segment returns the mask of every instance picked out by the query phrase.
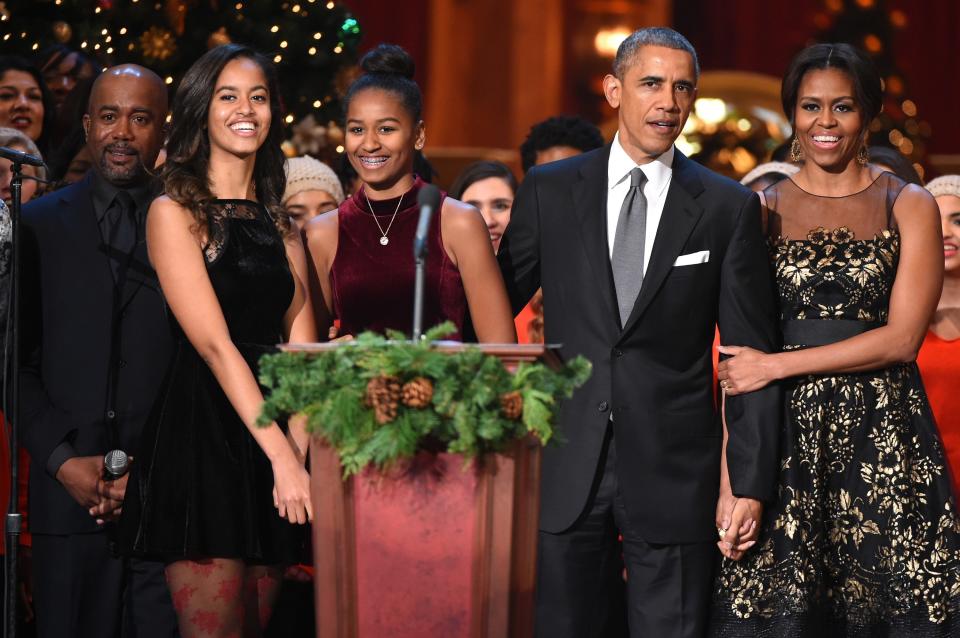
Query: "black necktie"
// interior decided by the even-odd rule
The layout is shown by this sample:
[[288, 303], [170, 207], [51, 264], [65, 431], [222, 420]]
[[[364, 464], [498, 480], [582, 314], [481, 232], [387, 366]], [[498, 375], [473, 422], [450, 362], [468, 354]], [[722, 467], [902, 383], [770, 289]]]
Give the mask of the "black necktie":
[[119, 281], [137, 241], [138, 229], [136, 214], [136, 206], [132, 196], [127, 191], [119, 190], [108, 208], [105, 215], [106, 228], [104, 234], [108, 243], [111, 266], [115, 279]]

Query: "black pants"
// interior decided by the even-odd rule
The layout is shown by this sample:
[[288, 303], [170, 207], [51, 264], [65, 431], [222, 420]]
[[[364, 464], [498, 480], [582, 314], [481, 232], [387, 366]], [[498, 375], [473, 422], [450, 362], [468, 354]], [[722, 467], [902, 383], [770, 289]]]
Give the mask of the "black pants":
[[174, 638], [178, 635], [177, 622], [161, 563], [115, 558], [110, 550], [106, 533], [63, 535], [33, 534], [33, 573], [34, 605], [37, 618], [37, 637], [42, 638]]
[[[536, 626], [537, 638], [702, 638], [706, 633], [714, 571], [720, 555], [713, 542], [690, 544], [649, 544], [631, 526], [617, 485], [615, 445], [610, 427], [591, 502], [584, 514], [570, 529], [558, 534], [539, 533]], [[622, 577], [626, 567], [627, 583]]]

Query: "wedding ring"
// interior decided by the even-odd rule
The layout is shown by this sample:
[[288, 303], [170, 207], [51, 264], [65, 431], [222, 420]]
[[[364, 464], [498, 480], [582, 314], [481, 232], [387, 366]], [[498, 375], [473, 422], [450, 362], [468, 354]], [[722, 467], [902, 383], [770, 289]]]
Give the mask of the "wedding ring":
[[718, 535], [720, 539], [724, 539], [726, 532], [727, 534], [727, 529], [719, 528], [717, 528]]

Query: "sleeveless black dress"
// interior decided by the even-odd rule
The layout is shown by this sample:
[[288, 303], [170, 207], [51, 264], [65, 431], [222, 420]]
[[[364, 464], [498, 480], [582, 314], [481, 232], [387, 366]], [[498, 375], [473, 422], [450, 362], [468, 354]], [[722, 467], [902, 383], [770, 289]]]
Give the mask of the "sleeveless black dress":
[[[767, 504], [759, 541], [738, 563], [724, 558], [715, 592], [711, 635], [726, 637], [825, 638], [835, 636], [918, 638], [960, 636], [960, 524], [942, 446], [916, 364], [912, 362], [864, 372], [805, 376], [786, 380], [777, 501]], [[890, 173], [882, 173], [867, 189], [843, 198], [809, 195], [788, 178], [764, 191], [767, 204], [770, 253], [778, 290], [785, 350], [831, 344], [885, 324], [900, 253], [900, 235], [892, 209], [906, 183]]]
[[[250, 564], [276, 565], [297, 562], [304, 529], [281, 519], [272, 502], [273, 481], [272, 466], [232, 406], [211, 371], [174, 321], [178, 338], [172, 365], [135, 453], [117, 537], [120, 553], [170, 562], [183, 559], [224, 558], [241, 559]], [[295, 289], [287, 260], [283, 240], [264, 206], [247, 200], [214, 200], [208, 213], [209, 242], [204, 251], [208, 274], [233, 340], [256, 376], [260, 357], [283, 341], [283, 320]]]

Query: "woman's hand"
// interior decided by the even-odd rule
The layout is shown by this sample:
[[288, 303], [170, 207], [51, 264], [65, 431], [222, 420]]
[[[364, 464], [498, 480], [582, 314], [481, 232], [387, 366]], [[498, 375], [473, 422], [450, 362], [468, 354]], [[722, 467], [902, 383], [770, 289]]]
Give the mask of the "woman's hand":
[[302, 524], [312, 522], [313, 516], [309, 485], [309, 474], [295, 456], [292, 454], [272, 463], [274, 478], [274, 487], [273, 492], [274, 504], [278, 511], [279, 515], [293, 523]]
[[731, 355], [731, 358], [721, 361], [718, 366], [718, 377], [722, 389], [729, 396], [755, 391], [763, 388], [779, 378], [773, 356], [748, 347], [738, 346], [718, 346], [719, 353]]

